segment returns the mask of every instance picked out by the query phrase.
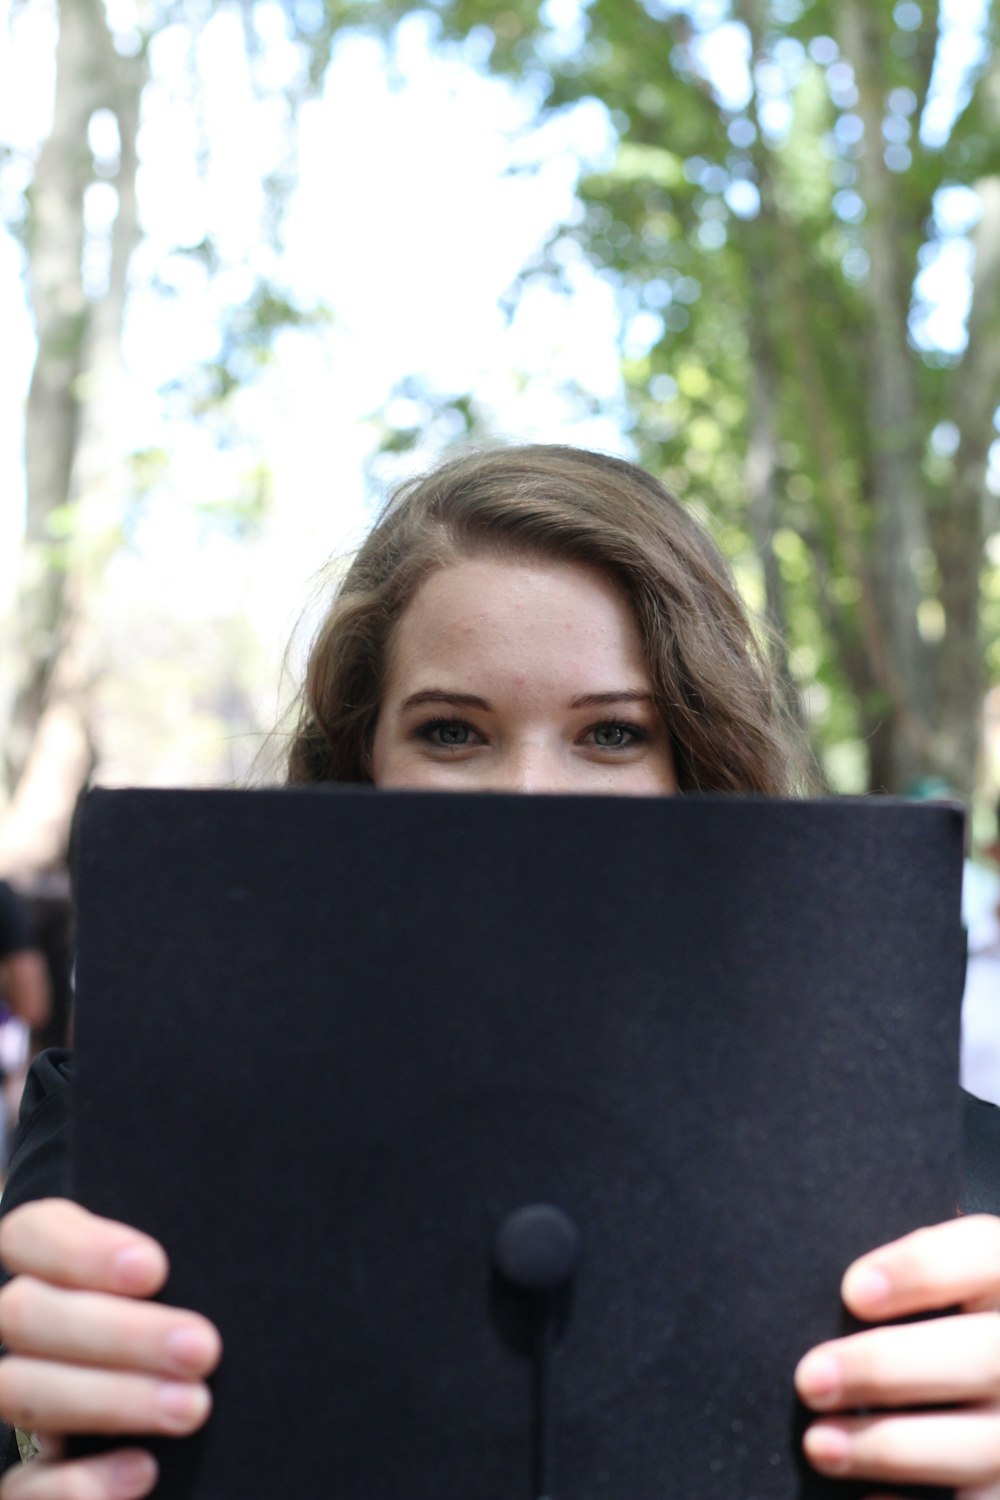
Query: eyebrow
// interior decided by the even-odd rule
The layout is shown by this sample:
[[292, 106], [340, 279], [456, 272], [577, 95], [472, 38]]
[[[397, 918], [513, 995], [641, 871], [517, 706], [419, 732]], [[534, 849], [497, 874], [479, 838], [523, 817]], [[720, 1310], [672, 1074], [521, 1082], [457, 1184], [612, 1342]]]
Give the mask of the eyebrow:
[[[492, 708], [488, 701], [476, 695], [437, 688], [430, 688], [413, 694], [404, 699], [400, 707], [404, 710], [428, 704], [437, 703], [489, 712]], [[627, 689], [585, 694], [571, 700], [569, 707], [575, 709], [608, 706], [620, 703], [652, 703], [652, 695], [647, 691]]]
[[649, 703], [653, 702], [651, 692], [640, 690], [625, 689], [601, 693], [584, 694], [571, 700], [570, 708], [577, 708], [598, 707], [612, 705], [618, 703]]
[[409, 695], [401, 704], [401, 710], [432, 703], [441, 703], [453, 706], [489, 711], [491, 706], [485, 699], [475, 695], [436, 688], [432, 688]]

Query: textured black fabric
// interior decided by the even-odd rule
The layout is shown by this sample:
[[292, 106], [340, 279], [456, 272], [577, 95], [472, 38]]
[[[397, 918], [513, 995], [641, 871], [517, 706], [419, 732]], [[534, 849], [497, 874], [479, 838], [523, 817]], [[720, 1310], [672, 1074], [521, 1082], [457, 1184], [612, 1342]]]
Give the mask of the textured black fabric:
[[963, 1187], [961, 1205], [963, 1212], [1000, 1214], [1000, 1109], [994, 1104], [977, 1098], [963, 1090], [962, 1099]]
[[[8, 1178], [0, 1204], [0, 1217], [18, 1204], [49, 1196], [72, 1196], [71, 1106], [72, 1054], [63, 1048], [40, 1053], [29, 1069], [15, 1133]], [[963, 1213], [985, 1212], [1000, 1215], [1000, 1107], [961, 1090], [962, 1162], [960, 1208]], [[302, 1154], [308, 1154], [308, 1142], [302, 1141]], [[7, 1276], [0, 1266], [0, 1282]]]
[[13, 953], [23, 951], [33, 946], [22, 903], [16, 893], [8, 883], [0, 880], [0, 960]]
[[[71, 1109], [72, 1054], [66, 1049], [48, 1049], [34, 1060], [27, 1074], [19, 1111], [19, 1120], [12, 1141], [7, 1181], [0, 1204], [0, 1216], [22, 1203], [50, 1196], [73, 1197]], [[7, 1279], [7, 1273], [0, 1266], [0, 1281]]]
[[[48, 1196], [72, 1196], [70, 1113], [72, 1062], [69, 1053], [43, 1054], [32, 1064], [25, 1090], [7, 1186], [0, 1204], [0, 1216], [16, 1204]], [[964, 1156], [962, 1206], [964, 1212], [1000, 1213], [1000, 1108], [961, 1091]], [[0, 1475], [20, 1461], [14, 1430], [0, 1421]], [[303, 1157], [309, 1153], [309, 1142], [301, 1142]], [[7, 1277], [0, 1266], [0, 1276]]]
[[[552, 1493], [580, 1500], [606, 1495], [773, 1499], [855, 1493], [801, 1472], [790, 1372], [807, 1346], [843, 1331], [839, 1278], [852, 1256], [918, 1224], [950, 1217], [958, 1203], [957, 1040], [963, 945], [958, 913], [963, 824], [955, 810], [876, 803], [787, 804], [748, 800], [457, 797], [330, 790], [244, 794], [98, 793], [85, 811], [80, 877], [78, 1170], [81, 1199], [156, 1233], [172, 1256], [171, 1300], [200, 1307], [220, 1325], [226, 1347], [211, 1424], [193, 1441], [160, 1447], [167, 1496], [337, 1491], [338, 1500], [397, 1500], [400, 1494], [512, 1497], [528, 1493], [528, 1373], [492, 1325], [488, 1256], [498, 1222], [523, 1203], [552, 1201], [580, 1226], [584, 1255], [569, 1328], [553, 1364]], [[301, 1442], [303, 1411], [320, 1442]], [[297, 1434], [276, 1454], [273, 1431]]]
[[0, 1475], [6, 1473], [8, 1469], [20, 1463], [20, 1457], [15, 1430], [7, 1424], [0, 1420]]

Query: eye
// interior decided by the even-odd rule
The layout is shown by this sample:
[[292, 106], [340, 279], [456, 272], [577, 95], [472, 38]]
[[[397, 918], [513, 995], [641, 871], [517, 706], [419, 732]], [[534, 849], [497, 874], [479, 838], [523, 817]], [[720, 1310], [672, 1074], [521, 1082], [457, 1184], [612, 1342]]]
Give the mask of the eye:
[[476, 733], [470, 724], [458, 719], [435, 719], [421, 726], [418, 731], [419, 736], [433, 745], [448, 749], [466, 748], [472, 744]]
[[617, 720], [608, 720], [594, 725], [586, 733], [592, 737], [593, 744], [601, 749], [620, 750], [631, 748], [649, 739], [649, 732], [639, 725]]

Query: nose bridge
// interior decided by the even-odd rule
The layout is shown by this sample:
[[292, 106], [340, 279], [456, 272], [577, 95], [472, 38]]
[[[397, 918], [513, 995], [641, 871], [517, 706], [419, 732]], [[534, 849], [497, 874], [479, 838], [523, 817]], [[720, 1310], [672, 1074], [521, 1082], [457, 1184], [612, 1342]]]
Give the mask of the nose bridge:
[[496, 767], [495, 787], [499, 790], [522, 793], [560, 791], [571, 785], [564, 760], [557, 752], [557, 747], [540, 739], [525, 740], [509, 746]]

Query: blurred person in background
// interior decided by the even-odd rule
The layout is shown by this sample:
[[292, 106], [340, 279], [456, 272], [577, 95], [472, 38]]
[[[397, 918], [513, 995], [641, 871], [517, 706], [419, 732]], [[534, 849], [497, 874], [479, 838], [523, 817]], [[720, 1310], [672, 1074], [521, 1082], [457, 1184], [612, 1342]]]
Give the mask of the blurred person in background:
[[6, 1168], [9, 1128], [16, 1115], [26, 1068], [32, 1051], [31, 1036], [47, 1024], [51, 1011], [51, 983], [48, 965], [34, 938], [25, 904], [9, 883], [0, 880], [0, 1070], [0, 1080], [3, 1084], [4, 1106], [0, 1113], [0, 1171]]
[[[986, 847], [986, 860], [973, 857], [968, 823], [962, 887], [962, 917], [967, 939], [967, 964], [962, 1006], [961, 1086], [971, 1094], [994, 1105], [1000, 1104], [1000, 876], [995, 865], [1000, 841]], [[904, 795], [916, 801], [960, 801], [957, 791], [944, 779], [930, 774], [911, 783]]]
[[1000, 810], [998, 806], [997, 838], [983, 849], [984, 859], [966, 859], [963, 883], [963, 916], [968, 938], [968, 957], [962, 1016], [962, 1085], [971, 1093], [994, 1104], [1000, 1104], [1000, 872]]

